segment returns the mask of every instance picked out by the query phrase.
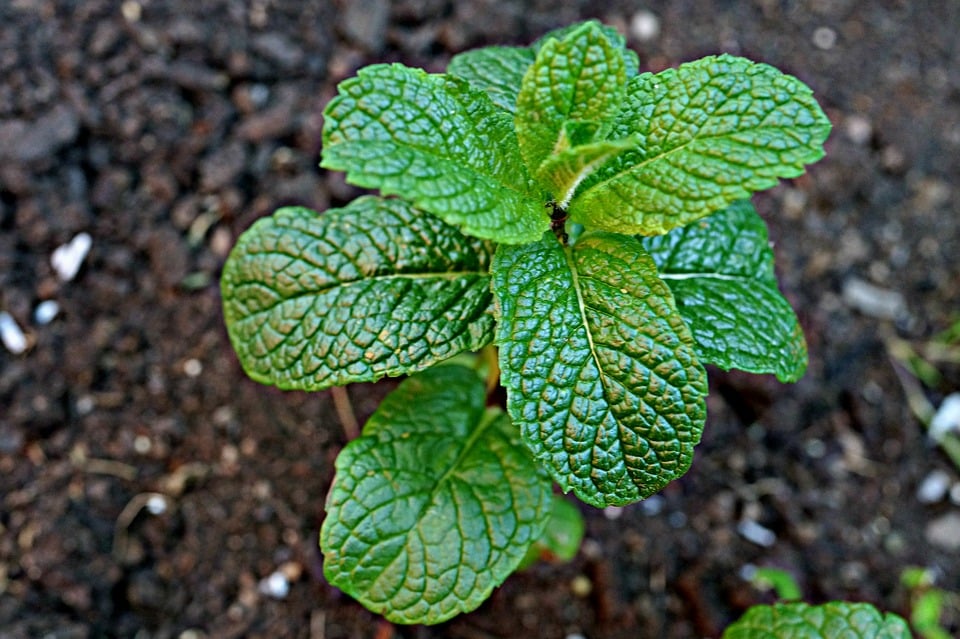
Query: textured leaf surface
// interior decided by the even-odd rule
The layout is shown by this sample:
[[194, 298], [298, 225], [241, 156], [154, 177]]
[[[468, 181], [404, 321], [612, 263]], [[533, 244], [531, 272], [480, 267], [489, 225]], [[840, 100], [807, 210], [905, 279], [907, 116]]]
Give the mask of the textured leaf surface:
[[[581, 27], [584, 23], [578, 23], [549, 32], [529, 47], [485, 47], [464, 52], [453, 57], [446, 71], [451, 74], [467, 80], [473, 87], [486, 91], [495, 105], [512, 114], [516, 112], [516, 103], [524, 74], [533, 63], [540, 48], [550, 39], [559, 39]], [[637, 74], [639, 64], [636, 53], [625, 48], [625, 39], [613, 28], [595, 21], [588, 21], [597, 26], [613, 47], [622, 49], [626, 68], [627, 78]]]
[[728, 627], [723, 635], [723, 639], [908, 639], [912, 636], [905, 621], [891, 612], [884, 615], [871, 605], [862, 603], [832, 602], [819, 606], [812, 606], [802, 603], [794, 603], [753, 606], [736, 622]]
[[588, 176], [613, 156], [636, 146], [636, 141], [629, 138], [615, 141], [605, 140], [571, 148], [547, 158], [538, 172], [538, 179], [553, 195], [560, 207], [565, 209], [577, 186]]
[[321, 215], [304, 208], [285, 208], [256, 223], [239, 240], [225, 265], [221, 283], [225, 318], [231, 340], [247, 373], [255, 380], [287, 389], [317, 390], [331, 386], [414, 372], [465, 350], [476, 350], [492, 340], [493, 328], [489, 282], [490, 247], [402, 201], [363, 197], [342, 209], [332, 209]]
[[661, 276], [672, 289], [679, 310], [693, 333], [700, 359], [727, 369], [735, 368], [756, 373], [774, 373], [782, 381], [795, 381], [803, 375], [807, 364], [807, 351], [803, 334], [793, 310], [779, 291], [774, 272], [774, 255], [769, 245], [766, 226], [749, 201], [741, 201], [694, 223], [661, 236], [641, 238], [642, 243], [656, 263]]
[[471, 235], [506, 243], [534, 241], [549, 227], [549, 217], [543, 206], [543, 197], [529, 186], [529, 178], [521, 160], [511, 117], [494, 105], [484, 92], [471, 88], [463, 79], [429, 73], [395, 64], [370, 66], [360, 70], [357, 76], [340, 84], [338, 96], [326, 107], [323, 135], [322, 167], [346, 171], [349, 183], [400, 196]]
[[[596, 23], [590, 22], [558, 39], [547, 39], [524, 77], [518, 98], [515, 123], [521, 152], [526, 165], [534, 175], [538, 175], [541, 166], [548, 157], [580, 144], [601, 139], [605, 124], [616, 112], [622, 102], [626, 79], [626, 72], [622, 49], [615, 46]], [[593, 131], [587, 139], [571, 140], [569, 124], [580, 125], [576, 128], [581, 132], [588, 127]]]
[[654, 235], [688, 223], [775, 184], [778, 178], [800, 176], [804, 166], [821, 158], [830, 125], [806, 84], [767, 65], [728, 55], [706, 57], [657, 74], [645, 73], [629, 81], [625, 103], [608, 138], [615, 139], [635, 135], [642, 141], [637, 151], [619, 156], [583, 183], [570, 206], [571, 218], [588, 226], [626, 233]]
[[517, 99], [524, 74], [535, 59], [535, 51], [529, 47], [484, 47], [459, 54], [453, 57], [447, 68], [447, 73], [460, 77], [467, 81], [475, 88], [484, 90], [495, 105], [511, 114], [515, 113]]
[[540, 242], [524, 246], [498, 246], [492, 272], [498, 319], [497, 334], [503, 383], [508, 393], [508, 408], [529, 446], [565, 491], [572, 489], [580, 499], [596, 506], [631, 503], [654, 493], [687, 470], [705, 418], [706, 373], [695, 357], [693, 339], [676, 310], [669, 288], [659, 279], [653, 262], [635, 238], [601, 232], [583, 234], [574, 246], [564, 248], [549, 234]]
[[484, 411], [485, 393], [481, 379], [467, 368], [444, 364], [405, 381], [382, 404], [364, 427], [363, 436], [350, 443], [337, 458], [335, 481], [327, 502], [327, 516], [321, 531], [325, 576], [336, 586], [351, 594], [368, 608], [398, 623], [436, 623], [477, 607], [517, 567], [529, 547], [541, 534], [551, 509], [550, 482], [529, 456], [509, 418], [501, 412]]

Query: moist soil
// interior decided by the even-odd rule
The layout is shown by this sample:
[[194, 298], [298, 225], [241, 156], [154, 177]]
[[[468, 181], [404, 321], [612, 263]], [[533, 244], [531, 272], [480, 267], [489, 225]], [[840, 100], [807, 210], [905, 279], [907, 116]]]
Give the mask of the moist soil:
[[[886, 344], [893, 335], [918, 346], [949, 325], [960, 309], [960, 237], [955, 199], [960, 173], [960, 3], [829, 0], [728, 2], [447, 1], [141, 0], [12, 0], [0, 3], [0, 305], [25, 332], [29, 348], [20, 355], [0, 348], [0, 637], [309, 637], [314, 638], [715, 637], [749, 605], [773, 599], [744, 580], [748, 565], [785, 568], [797, 579], [808, 602], [851, 598], [906, 615], [910, 601], [899, 580], [905, 566], [929, 566], [943, 587], [960, 591], [960, 494], [918, 500], [918, 486], [938, 470], [956, 485], [959, 472], [928, 439], [911, 410]], [[526, 44], [550, 28], [594, 16], [627, 32], [645, 70], [657, 71], [706, 54], [730, 52], [773, 64], [810, 84], [835, 126], [824, 159], [805, 175], [754, 198], [771, 231], [783, 292], [796, 308], [810, 345], [810, 370], [799, 383], [784, 386], [771, 377], [710, 370], [709, 420], [690, 472], [651, 500], [621, 509], [583, 509], [587, 538], [577, 558], [565, 565], [542, 564], [509, 578], [479, 610], [436, 627], [391, 627], [324, 582], [317, 540], [335, 457], [347, 439], [331, 393], [285, 393], [247, 380], [226, 338], [217, 283], [224, 259], [241, 231], [276, 207], [295, 203], [321, 209], [344, 204], [360, 192], [318, 168], [323, 108], [340, 81], [370, 62], [397, 61], [441, 72], [453, 53], [488, 44]], [[84, 231], [93, 244], [76, 277], [64, 282], [51, 267], [52, 251]], [[345, 396], [361, 423], [396, 382], [349, 386]], [[920, 391], [934, 405], [960, 385], [957, 366], [943, 366], [940, 381]], [[58, 316], [43, 324], [33, 314], [45, 299], [59, 304]], [[960, 633], [956, 609], [944, 622]]]

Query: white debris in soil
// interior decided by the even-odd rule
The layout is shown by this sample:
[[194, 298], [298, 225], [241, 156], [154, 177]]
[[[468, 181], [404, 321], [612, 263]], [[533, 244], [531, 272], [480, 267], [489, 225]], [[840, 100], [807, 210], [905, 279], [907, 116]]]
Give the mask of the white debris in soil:
[[952, 512], [931, 521], [926, 528], [925, 535], [928, 542], [945, 550], [952, 552], [960, 550], [960, 513]]
[[747, 519], [740, 521], [737, 526], [737, 532], [748, 541], [762, 547], [772, 547], [776, 542], [777, 538], [774, 532], [753, 520]]
[[184, 362], [183, 368], [186, 375], [192, 378], [196, 378], [202, 373], [203, 367], [201, 362], [198, 359], [192, 358]]
[[586, 639], [585, 635], [578, 633], [573, 633], [566, 635], [565, 639]]
[[0, 313], [0, 339], [8, 350], [15, 355], [21, 354], [28, 348], [28, 342], [24, 333], [13, 317], [8, 312], [4, 311]]
[[665, 505], [665, 499], [659, 495], [654, 495], [640, 502], [640, 508], [644, 514], [651, 516], [655, 516], [661, 513]]
[[167, 499], [161, 495], [152, 495], [148, 500], [146, 504], [146, 508], [149, 513], [156, 516], [162, 515], [168, 509]]
[[919, 502], [926, 504], [931, 504], [939, 502], [946, 496], [950, 486], [950, 478], [948, 474], [941, 470], [937, 469], [929, 473], [921, 482], [917, 490], [916, 495]]
[[632, 16], [629, 29], [632, 36], [641, 42], [648, 42], [653, 40], [660, 34], [660, 20], [655, 14], [647, 10], [639, 10]]
[[56, 248], [51, 256], [51, 264], [61, 281], [69, 281], [74, 278], [92, 246], [92, 238], [88, 233], [80, 232], [69, 242]]
[[851, 307], [870, 317], [893, 320], [906, 315], [906, 306], [903, 296], [898, 292], [878, 287], [856, 277], [851, 277], [844, 283], [842, 294], [844, 301]]
[[943, 400], [931, 421], [928, 432], [930, 437], [935, 441], [940, 442], [949, 432], [956, 432], [960, 433], [960, 393], [956, 392], [950, 394]]
[[603, 511], [604, 516], [609, 520], [616, 520], [622, 517], [623, 511], [623, 507], [615, 506], [606, 506]]
[[289, 593], [290, 585], [284, 573], [278, 570], [271, 573], [268, 577], [261, 579], [258, 585], [258, 590], [260, 593], [275, 599], [285, 599]]
[[59, 313], [60, 308], [58, 303], [53, 300], [46, 300], [38, 304], [33, 313], [34, 321], [39, 325], [45, 325], [50, 323]]
[[951, 487], [950, 492], [950, 499], [952, 503], [956, 505], [960, 505], [960, 482], [957, 482]]
[[816, 28], [812, 37], [813, 44], [818, 48], [824, 50], [829, 50], [836, 44], [837, 38], [837, 34], [835, 30], [829, 27], [824, 26]]
[[849, 115], [844, 122], [844, 126], [847, 137], [853, 142], [858, 145], [865, 145], [870, 139], [872, 135], [872, 126], [870, 122], [866, 117], [859, 115]]

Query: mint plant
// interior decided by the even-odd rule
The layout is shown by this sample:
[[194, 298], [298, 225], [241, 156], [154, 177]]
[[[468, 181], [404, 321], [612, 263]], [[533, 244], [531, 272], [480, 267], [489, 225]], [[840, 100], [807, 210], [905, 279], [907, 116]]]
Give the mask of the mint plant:
[[[806, 346], [795, 315], [777, 288], [766, 228], [747, 198], [819, 159], [831, 126], [804, 83], [767, 65], [728, 55], [712, 56], [658, 73], [639, 73], [639, 60], [616, 31], [592, 20], [550, 33], [529, 47], [492, 47], [457, 55], [442, 75], [390, 63], [366, 67], [342, 84], [325, 111], [321, 167], [345, 171], [348, 183], [380, 191], [321, 215], [301, 207], [282, 208], [244, 233], [225, 265], [222, 282], [225, 319], [233, 346], [251, 378], [286, 389], [321, 390], [332, 386], [409, 374], [339, 455], [320, 538], [326, 578], [373, 610], [401, 623], [436, 623], [477, 607], [511, 572], [541, 550], [570, 554], [547, 527], [556, 508], [551, 483], [597, 507], [628, 504], [650, 496], [687, 471], [705, 420], [706, 363], [797, 380], [806, 369]], [[491, 404], [483, 378], [470, 368], [444, 361], [495, 345], [507, 411]]]
[[894, 613], [883, 614], [870, 604], [833, 601], [822, 605], [814, 606], [799, 602], [783, 603], [753, 606], [737, 621], [726, 628], [722, 639], [833, 639], [841, 637], [852, 639], [910, 639], [912, 635], [905, 620]]

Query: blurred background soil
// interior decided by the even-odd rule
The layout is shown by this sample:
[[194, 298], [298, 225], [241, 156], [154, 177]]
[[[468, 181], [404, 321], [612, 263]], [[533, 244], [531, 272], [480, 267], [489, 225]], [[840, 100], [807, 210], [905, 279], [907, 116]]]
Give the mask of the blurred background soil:
[[[319, 639], [413, 637], [714, 637], [749, 605], [772, 599], [743, 580], [746, 565], [789, 569], [811, 602], [847, 597], [905, 613], [909, 604], [898, 577], [910, 565], [928, 566], [944, 588], [960, 590], [960, 491], [957, 470], [928, 440], [908, 405], [886, 345], [892, 335], [918, 345], [949, 325], [960, 309], [958, 178], [960, 174], [960, 2], [892, 0], [614, 1], [287, 0], [3, 0], [0, 4], [0, 306], [25, 333], [26, 351], [0, 350], [0, 637], [309, 637]], [[283, 393], [245, 379], [225, 336], [217, 284], [221, 265], [240, 232], [278, 206], [295, 203], [322, 209], [347, 202], [359, 192], [317, 168], [323, 108], [339, 82], [367, 63], [394, 60], [440, 72], [454, 52], [489, 44], [527, 44], [546, 30], [592, 16], [621, 28], [648, 71], [724, 51], [771, 63], [810, 84], [834, 124], [826, 158], [802, 177], [754, 198], [771, 228], [782, 286], [807, 332], [812, 359], [805, 379], [787, 387], [768, 377], [712, 371], [708, 426], [690, 473], [652, 499], [624, 509], [589, 510], [585, 547], [570, 565], [541, 565], [512, 577], [478, 611], [438, 627], [391, 628], [324, 583], [316, 540], [335, 456], [346, 441], [330, 393]], [[74, 279], [57, 277], [50, 255], [82, 232], [93, 244]], [[392, 385], [350, 386], [347, 396], [362, 421]], [[933, 404], [960, 387], [958, 370], [947, 366], [935, 387], [922, 389]], [[57, 303], [54, 319], [35, 313], [44, 300]]]

